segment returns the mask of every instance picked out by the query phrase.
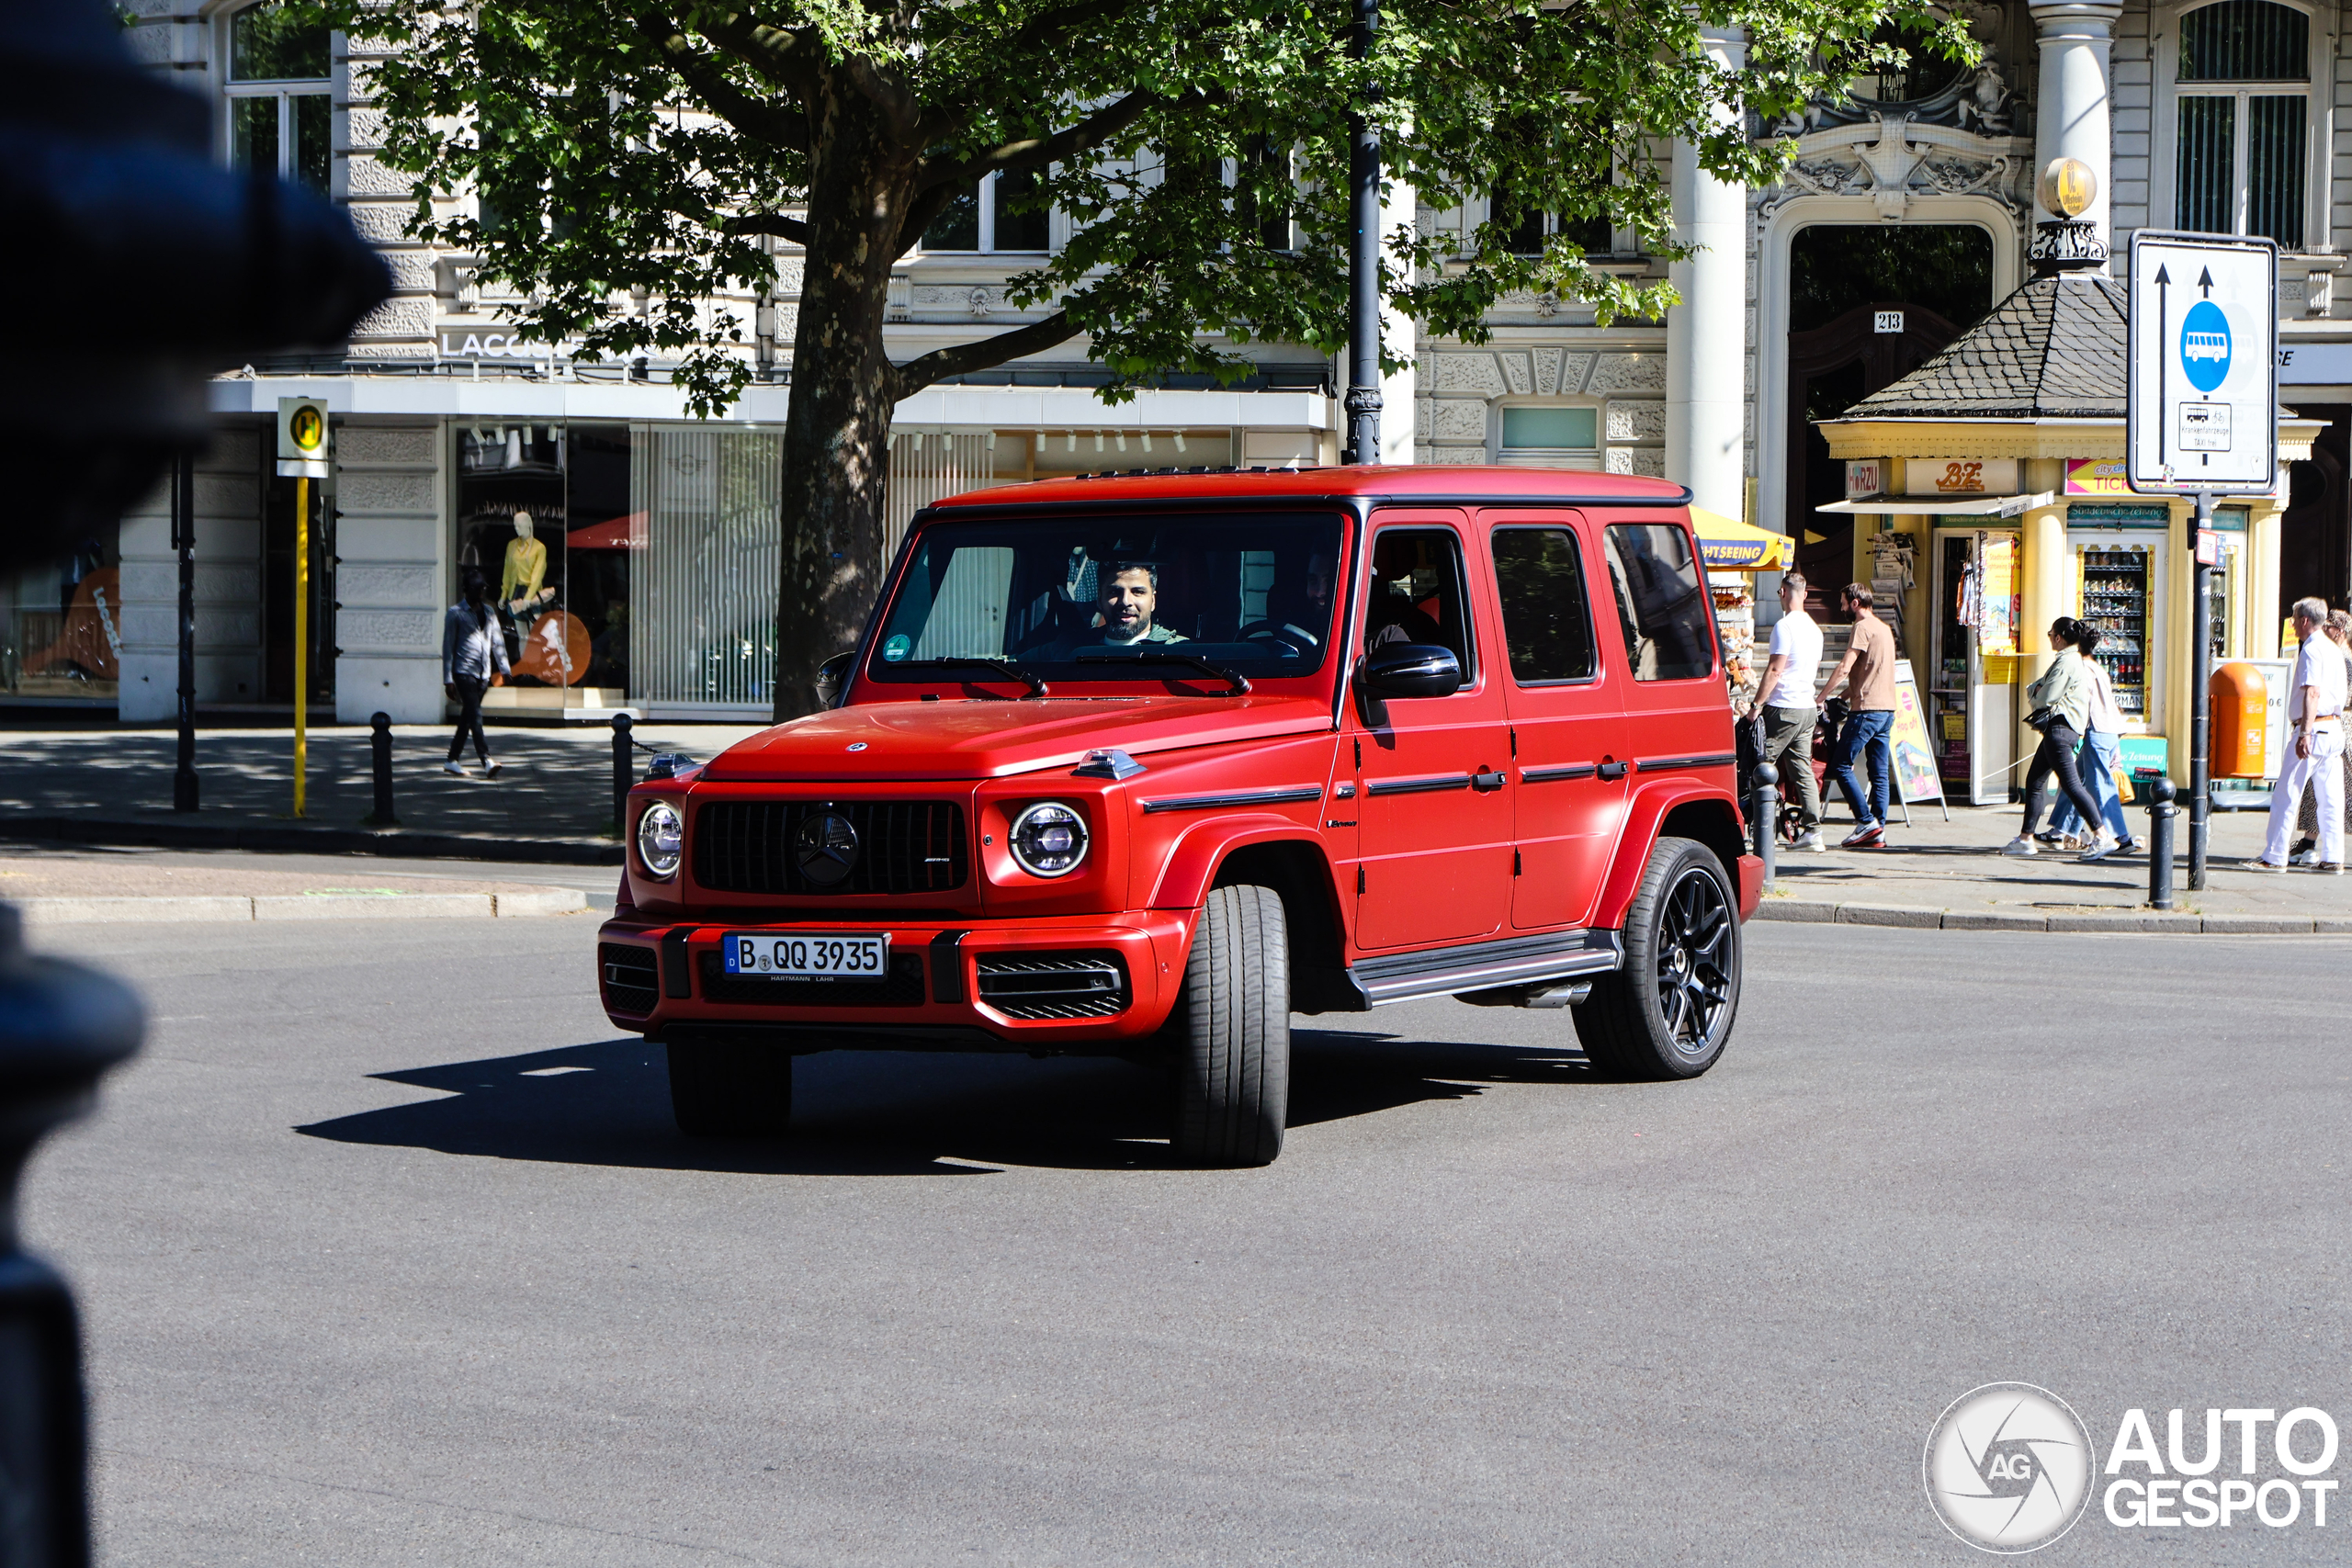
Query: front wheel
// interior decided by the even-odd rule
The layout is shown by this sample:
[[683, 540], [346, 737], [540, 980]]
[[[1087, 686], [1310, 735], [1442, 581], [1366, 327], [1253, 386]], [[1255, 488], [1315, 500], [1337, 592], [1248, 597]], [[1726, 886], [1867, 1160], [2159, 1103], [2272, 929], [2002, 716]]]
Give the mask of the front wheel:
[[1733, 1028], [1741, 984], [1741, 936], [1734, 892], [1718, 858], [1704, 844], [1668, 836], [1657, 841], [1624, 922], [1623, 967], [1595, 984], [1589, 1000], [1573, 1010], [1577, 1032], [1593, 1066], [1608, 1073], [1640, 1079], [1688, 1078], [1707, 1071], [1722, 1054]]
[[1171, 1145], [1179, 1163], [1200, 1167], [1253, 1167], [1270, 1164], [1280, 1153], [1285, 1129], [1291, 1038], [1285, 918], [1279, 894], [1262, 886], [1235, 885], [1211, 890], [1189, 954], [1183, 986], [1166, 1029], [1175, 1048], [1175, 1123]]
[[788, 1128], [792, 1100], [792, 1056], [775, 1046], [688, 1039], [672, 1041], [666, 1046], [673, 1118], [681, 1132], [692, 1137], [781, 1137]]

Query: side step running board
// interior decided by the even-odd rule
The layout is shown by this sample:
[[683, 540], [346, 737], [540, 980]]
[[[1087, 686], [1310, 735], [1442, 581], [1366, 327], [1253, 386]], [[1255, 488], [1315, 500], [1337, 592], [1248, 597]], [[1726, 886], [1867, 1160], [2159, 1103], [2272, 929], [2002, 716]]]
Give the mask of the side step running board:
[[1366, 1009], [1420, 998], [1610, 973], [1622, 966], [1622, 944], [1618, 931], [1600, 930], [1579, 930], [1491, 941], [1363, 960], [1350, 966], [1347, 973]]

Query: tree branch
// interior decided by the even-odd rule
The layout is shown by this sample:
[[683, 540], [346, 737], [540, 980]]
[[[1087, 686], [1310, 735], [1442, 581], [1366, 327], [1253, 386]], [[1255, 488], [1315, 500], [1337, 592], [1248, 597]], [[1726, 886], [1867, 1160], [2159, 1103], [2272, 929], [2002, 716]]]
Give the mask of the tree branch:
[[695, 50], [682, 30], [655, 10], [632, 13], [638, 30], [662, 52], [670, 66], [709, 109], [746, 136], [775, 147], [805, 153], [809, 150], [805, 117], [760, 99], [729, 83], [707, 56]]
[[891, 399], [898, 401], [944, 378], [987, 369], [1034, 354], [1079, 335], [1082, 330], [1069, 320], [1067, 310], [1057, 310], [1039, 321], [982, 340], [939, 349], [893, 368]]
[[1150, 90], [1138, 90], [1100, 108], [1078, 123], [1046, 137], [1015, 141], [967, 158], [933, 157], [924, 160], [918, 182], [919, 191], [939, 184], [960, 186], [989, 172], [1038, 169], [1067, 159], [1120, 132], [1154, 107], [1177, 105], [1198, 96], [1189, 93], [1182, 99], [1170, 99]]
[[721, 231], [730, 235], [771, 235], [787, 239], [806, 248], [810, 231], [806, 220], [777, 213], [756, 213], [741, 215], [726, 220], [720, 226]]
[[821, 45], [813, 28], [788, 29], [755, 21], [739, 15], [722, 21], [706, 24], [701, 30], [731, 55], [787, 89], [806, 95], [814, 94], [823, 64]]

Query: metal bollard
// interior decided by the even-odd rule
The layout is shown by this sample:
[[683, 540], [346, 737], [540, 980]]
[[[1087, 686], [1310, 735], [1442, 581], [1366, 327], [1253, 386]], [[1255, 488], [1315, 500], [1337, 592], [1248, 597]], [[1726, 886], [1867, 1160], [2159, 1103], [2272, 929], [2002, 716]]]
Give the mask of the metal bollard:
[[2176, 908], [2174, 886], [2174, 822], [2179, 811], [2174, 804], [2177, 789], [2168, 778], [2159, 777], [2149, 785], [2149, 905], [2156, 910], [2170, 911]]
[[1755, 771], [1751, 807], [1750, 829], [1753, 852], [1761, 859], [1763, 886], [1770, 887], [1776, 877], [1779, 795], [1776, 787], [1779, 777], [1777, 768], [1770, 763], [1762, 763]]
[[70, 1289], [59, 1273], [20, 1249], [15, 1203], [20, 1169], [43, 1134], [91, 1108], [100, 1077], [137, 1051], [144, 1028], [143, 1007], [129, 987], [95, 970], [26, 952], [17, 910], [0, 905], [0, 1337], [10, 1375], [0, 1378], [0, 1472], [6, 1479], [6, 1515], [0, 1551], [11, 1564], [86, 1564], [89, 1560], [85, 1404], [77, 1316]]
[[388, 714], [379, 711], [371, 716], [371, 741], [374, 791], [374, 808], [365, 824], [373, 827], [396, 827], [400, 823], [395, 812], [391, 750], [390, 720]]
[[627, 797], [636, 779], [631, 718], [627, 713], [616, 713], [613, 718], [613, 789], [614, 831], [616, 837], [627, 840], [626, 807]]

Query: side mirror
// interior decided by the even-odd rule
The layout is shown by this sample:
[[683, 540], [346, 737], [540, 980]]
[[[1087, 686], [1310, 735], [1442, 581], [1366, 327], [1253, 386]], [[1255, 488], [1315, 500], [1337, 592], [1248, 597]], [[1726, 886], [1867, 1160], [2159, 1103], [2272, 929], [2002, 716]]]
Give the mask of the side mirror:
[[1446, 696], [1454, 694], [1464, 682], [1458, 660], [1453, 650], [1440, 646], [1390, 643], [1376, 646], [1369, 652], [1360, 669], [1359, 681], [1371, 694], [1383, 698], [1419, 698]]
[[816, 683], [821, 701], [829, 708], [837, 705], [846, 686], [855, 653], [854, 649], [837, 654], [824, 660], [819, 667], [816, 677]]

